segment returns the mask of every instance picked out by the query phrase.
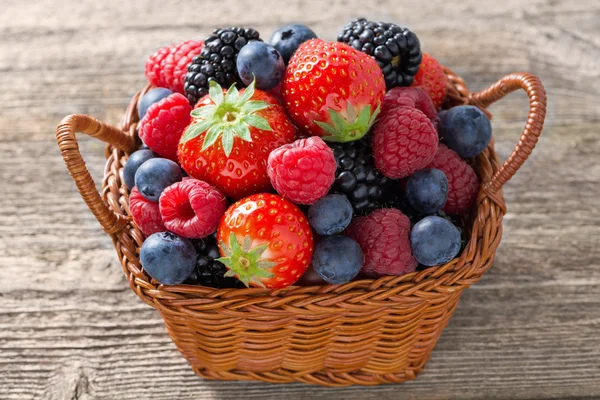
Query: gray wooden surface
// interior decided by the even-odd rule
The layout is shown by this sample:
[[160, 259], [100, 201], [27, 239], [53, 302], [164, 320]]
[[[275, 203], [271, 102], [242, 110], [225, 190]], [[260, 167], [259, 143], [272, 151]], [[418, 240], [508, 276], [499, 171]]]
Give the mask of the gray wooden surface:
[[[600, 62], [599, 1], [514, 0], [494, 1], [345, 1], [267, 0], [242, 6], [243, 1], [157, 1], [147, 2], [80, 0], [34, 1], [2, 0], [0, 9], [0, 399], [265, 399], [476, 399], [600, 398]], [[404, 23], [417, 32], [426, 51], [432, 53], [466, 79], [471, 89], [482, 89], [506, 73], [523, 70], [540, 75], [548, 91], [549, 105], [544, 136], [528, 163], [504, 189], [509, 211], [504, 223], [504, 236], [495, 264], [480, 283], [465, 292], [423, 375], [405, 385], [327, 389], [298, 384], [280, 385], [204, 381], [195, 376], [168, 337], [158, 314], [139, 300], [129, 288], [110, 242], [77, 194], [59, 156], [54, 139], [54, 127], [68, 113], [86, 113], [116, 124], [131, 95], [144, 84], [143, 61], [159, 45], [204, 35], [219, 24], [253, 25], [267, 37], [272, 29], [285, 22], [302, 21], [310, 24], [321, 36], [332, 39], [347, 19], [362, 15]], [[514, 94], [492, 108], [494, 133], [500, 157], [506, 157], [515, 145], [528, 108], [524, 94]], [[103, 171], [102, 144], [83, 137], [80, 147], [97, 182]]]

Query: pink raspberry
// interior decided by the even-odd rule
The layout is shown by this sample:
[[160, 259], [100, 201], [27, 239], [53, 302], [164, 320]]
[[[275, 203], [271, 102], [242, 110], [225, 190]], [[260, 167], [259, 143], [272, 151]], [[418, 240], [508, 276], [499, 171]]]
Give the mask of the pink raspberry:
[[156, 153], [173, 161], [178, 162], [177, 153], [179, 142], [182, 135], [185, 130], [190, 123], [191, 119], [190, 113], [192, 108], [187, 99], [182, 95], [178, 93], [174, 93], [154, 104], [149, 107], [145, 116], [139, 124], [139, 136], [148, 147]]
[[382, 112], [373, 130], [373, 153], [376, 167], [386, 176], [395, 179], [404, 178], [426, 167], [432, 160], [436, 153], [438, 142], [438, 135], [430, 120], [420, 110], [410, 107], [400, 106], [393, 108], [389, 108]]
[[390, 208], [391, 209], [379, 209], [364, 217], [356, 217], [344, 233], [358, 242], [364, 254], [363, 266], [360, 273], [367, 276], [376, 277], [391, 275], [403, 275], [415, 271], [418, 263], [411, 253], [410, 234], [411, 225], [408, 217], [398, 210]]
[[148, 80], [154, 86], [167, 88], [174, 92], [184, 94], [184, 82], [188, 67], [194, 57], [200, 54], [203, 45], [203, 41], [189, 40], [176, 45], [163, 47], [151, 55], [146, 62], [145, 67], [145, 73]]
[[166, 228], [170, 231], [181, 236], [189, 238], [202, 238], [214, 233], [217, 229], [219, 222], [227, 207], [226, 198], [219, 190], [205, 182], [191, 178], [183, 178], [185, 179], [166, 188], [161, 195], [159, 201], [161, 214]]
[[267, 170], [271, 183], [280, 195], [298, 204], [312, 204], [322, 197], [327, 194], [335, 178], [336, 164], [333, 152], [320, 137], [314, 136], [309, 138], [297, 140], [291, 144], [287, 144], [272, 151], [269, 156]]
[[435, 168], [441, 170], [446, 175], [448, 182], [448, 197], [443, 209], [446, 213], [451, 214], [460, 215], [469, 213], [477, 198], [479, 190], [479, 180], [473, 168], [467, 163], [455, 152], [443, 144], [440, 144], [434, 158], [427, 168]]
[[135, 186], [130, 192], [129, 201], [129, 209], [134, 222], [143, 233], [147, 236], [157, 232], [163, 232], [167, 230], [164, 225], [162, 219], [159, 209], [159, 204], [145, 199]]
[[383, 103], [381, 115], [383, 114], [391, 109], [401, 106], [413, 107], [418, 109], [430, 119], [436, 131], [439, 125], [439, 117], [437, 111], [428, 94], [422, 87], [395, 87], [386, 93]]

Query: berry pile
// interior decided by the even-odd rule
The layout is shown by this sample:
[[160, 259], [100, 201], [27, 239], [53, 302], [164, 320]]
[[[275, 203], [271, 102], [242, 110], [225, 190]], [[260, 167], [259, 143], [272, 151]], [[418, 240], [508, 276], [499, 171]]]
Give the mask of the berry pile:
[[376, 277], [408, 274], [421, 267], [440, 266], [458, 256], [465, 243], [458, 221], [473, 210], [479, 190], [479, 178], [467, 160], [481, 154], [491, 141], [491, 126], [485, 114], [474, 106], [459, 106], [439, 111], [446, 96], [446, 79], [442, 65], [430, 55], [422, 53], [417, 36], [408, 29], [389, 23], [369, 21], [363, 18], [350, 22], [332, 43], [321, 39], [307, 26], [296, 24], [277, 29], [266, 44], [255, 29], [238, 27], [217, 29], [203, 41], [191, 40], [158, 50], [147, 60], [145, 72], [153, 87], [138, 101], [138, 133], [145, 146], [130, 156], [122, 171], [122, 180], [129, 190], [129, 212], [137, 227], [147, 236], [139, 253], [144, 271], [162, 285], [201, 285], [220, 289], [248, 287], [280, 288], [292, 285], [344, 284], [358, 277]]

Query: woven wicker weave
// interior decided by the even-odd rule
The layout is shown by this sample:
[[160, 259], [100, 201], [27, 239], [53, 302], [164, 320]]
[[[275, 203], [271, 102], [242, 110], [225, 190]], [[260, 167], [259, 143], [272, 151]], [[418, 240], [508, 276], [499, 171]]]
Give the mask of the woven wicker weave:
[[[124, 116], [121, 130], [84, 115], [72, 115], [65, 118], [57, 128], [57, 140], [61, 153], [81, 195], [106, 233], [110, 235], [131, 287], [141, 299], [159, 311], [175, 344], [197, 374], [205, 378], [227, 380], [259, 380], [276, 383], [297, 381], [328, 386], [341, 386], [355, 384], [370, 385], [401, 382], [414, 378], [423, 368], [432, 350], [456, 307], [462, 291], [479, 280], [491, 265], [502, 234], [501, 222], [506, 210], [501, 188], [525, 161], [536, 143], [544, 122], [546, 102], [545, 91], [538, 78], [524, 72], [508, 75], [486, 90], [478, 93], [469, 93], [462, 79], [447, 69], [449, 92], [445, 107], [460, 104], [473, 104], [483, 109], [516, 89], [524, 89], [530, 100], [529, 116], [518, 145], [505, 163], [500, 167], [492, 143], [473, 163], [483, 184], [473, 214], [464, 221], [471, 238], [461, 256], [447, 264], [399, 277], [385, 277], [375, 280], [361, 280], [338, 286], [294, 287], [270, 291], [263, 289], [214, 289], [198, 286], [163, 286], [152, 280], [143, 271], [137, 258], [144, 236], [131, 221], [128, 209], [128, 192], [123, 183], [122, 168], [128, 156], [140, 144], [136, 134], [137, 118], [137, 101], [147, 88], [133, 99]], [[101, 194], [99, 194], [80, 154], [75, 132], [82, 132], [107, 142], [106, 153], [107, 160]]]

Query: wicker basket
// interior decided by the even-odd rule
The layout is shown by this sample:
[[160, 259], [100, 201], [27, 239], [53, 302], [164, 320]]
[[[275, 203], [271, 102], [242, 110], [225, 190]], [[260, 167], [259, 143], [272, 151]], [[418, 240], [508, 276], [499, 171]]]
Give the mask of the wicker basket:
[[[67, 167], [81, 195], [104, 230], [111, 237], [131, 287], [141, 299], [159, 311], [176, 346], [198, 375], [209, 379], [232, 380], [258, 380], [276, 383], [296, 381], [327, 386], [366, 385], [401, 382], [414, 378], [423, 368], [456, 307], [462, 291], [479, 280], [491, 265], [502, 234], [501, 222], [506, 209], [501, 188], [512, 177], [534, 148], [543, 126], [546, 104], [545, 90], [538, 78], [526, 73], [516, 73], [506, 76], [486, 90], [478, 93], [469, 93], [462, 79], [446, 68], [449, 91], [445, 107], [470, 103], [484, 110], [492, 103], [519, 88], [524, 89], [530, 100], [529, 116], [518, 145], [505, 163], [500, 167], [492, 144], [472, 162], [483, 184], [474, 210], [464, 223], [471, 236], [461, 256], [444, 265], [398, 277], [391, 276], [373, 280], [365, 279], [344, 284], [308, 287], [294, 286], [279, 290], [253, 289], [216, 289], [190, 285], [164, 286], [149, 278], [142, 269], [138, 257], [144, 236], [132, 222], [128, 208], [128, 191], [122, 180], [122, 168], [129, 154], [137, 148], [137, 101], [147, 88], [133, 98], [118, 129], [85, 115], [72, 115], [65, 118], [57, 128], [57, 141]], [[81, 157], [75, 132], [82, 132], [107, 142], [105, 175], [100, 195]]]

